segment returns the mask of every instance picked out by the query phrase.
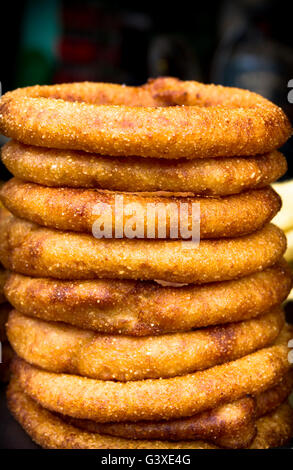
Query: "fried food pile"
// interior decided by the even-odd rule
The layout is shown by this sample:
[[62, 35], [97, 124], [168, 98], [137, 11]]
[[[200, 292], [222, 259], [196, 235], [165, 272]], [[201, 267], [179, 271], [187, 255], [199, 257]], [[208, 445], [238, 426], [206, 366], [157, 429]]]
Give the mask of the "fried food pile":
[[293, 412], [287, 400], [293, 388], [293, 373], [289, 358], [289, 343], [293, 336], [293, 328], [286, 323], [282, 306], [292, 287], [292, 271], [284, 258], [287, 244], [283, 231], [271, 222], [281, 208], [281, 198], [270, 185], [287, 171], [286, 159], [277, 149], [289, 138], [293, 130], [282, 110], [262, 97], [248, 91], [159, 77], [140, 87], [93, 83], [81, 83], [19, 89], [4, 95], [0, 101], [0, 132], [13, 139], [2, 148], [2, 160], [14, 177], [1, 188], [0, 195], [4, 208], [0, 209], [0, 261], [9, 272], [3, 281], [5, 296], [14, 308], [7, 317], [1, 315], [0, 335], [4, 338], [4, 322], [8, 339], [14, 351], [7, 397], [11, 413], [36, 443], [45, 448], [96, 449], [166, 449], [269, 448], [285, 445], [293, 437]]
[[[9, 365], [13, 355], [12, 349], [8, 341], [5, 327], [11, 307], [7, 301], [4, 292], [4, 286], [6, 282], [7, 278], [7, 273], [0, 263], [0, 382], [8, 382], [9, 378]], [[4, 208], [3, 207], [0, 202], [0, 207]]]
[[7, 278], [7, 274], [1, 265], [0, 267], [0, 340], [1, 348], [0, 350], [1, 354], [0, 369], [0, 382], [7, 382], [9, 379], [9, 364], [11, 360], [13, 353], [10, 345], [7, 338], [6, 332], [5, 325], [7, 321], [10, 310], [11, 312], [11, 307], [7, 301], [4, 295], [4, 285]]

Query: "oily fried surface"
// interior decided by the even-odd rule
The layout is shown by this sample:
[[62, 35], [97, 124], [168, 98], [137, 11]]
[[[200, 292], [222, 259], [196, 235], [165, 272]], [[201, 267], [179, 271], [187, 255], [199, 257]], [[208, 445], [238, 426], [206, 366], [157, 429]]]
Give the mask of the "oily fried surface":
[[[198, 204], [200, 209], [200, 239], [207, 238], [236, 237], [253, 232], [261, 228], [273, 218], [281, 208], [281, 200], [278, 194], [270, 187], [245, 192], [239, 195], [232, 195], [220, 198], [193, 197], [186, 195], [179, 196], [170, 194], [162, 196], [155, 193], [139, 193], [141, 194], [111, 192], [98, 190], [70, 188], [52, 188], [27, 182], [13, 178], [2, 187], [0, 195], [2, 202], [6, 208], [16, 216], [47, 227], [63, 230], [91, 233], [96, 222], [102, 223], [100, 219], [101, 212], [97, 212], [97, 207], [101, 207], [105, 204], [109, 210], [101, 209], [105, 226], [110, 228], [112, 234], [115, 234], [115, 226], [119, 223], [120, 217], [124, 228], [133, 224], [134, 216], [140, 231], [137, 237], [142, 238], [185, 238], [178, 226], [179, 216], [182, 204], [188, 205], [188, 220], [186, 226], [191, 232], [193, 221], [193, 205]], [[164, 214], [163, 223], [165, 222], [165, 234], [161, 229], [160, 217], [151, 216], [150, 207], [159, 215], [162, 208]], [[115, 216], [118, 196], [122, 201], [121, 216]], [[170, 229], [173, 220], [178, 228], [175, 235]], [[147, 235], [151, 225], [153, 229], [153, 235]]]
[[255, 417], [260, 417], [271, 412], [278, 407], [285, 401], [292, 390], [293, 384], [293, 374], [291, 372], [285, 376], [280, 384], [255, 396], [255, 398], [247, 397], [198, 414], [189, 418], [156, 422], [149, 422], [145, 421], [133, 423], [99, 423], [88, 420], [80, 420], [72, 418], [67, 418], [69, 423], [89, 432], [93, 432], [131, 439], [187, 440], [204, 439], [214, 443], [222, 447], [239, 448], [247, 447], [252, 441], [255, 436]]
[[[138, 441], [115, 438], [108, 436], [102, 436], [98, 434], [83, 431], [67, 423], [38, 404], [22, 391], [17, 381], [13, 380], [10, 383], [7, 393], [7, 398], [9, 409], [15, 418], [36, 443], [45, 448], [50, 448], [55, 449], [60, 448], [83, 449], [87, 448], [96, 449], [136, 449], [140, 448], [155, 449], [178, 448], [176, 449], [189, 448], [194, 448], [194, 444], [190, 442], [182, 442], [175, 443], [156, 441]], [[204, 442], [200, 442], [196, 444], [198, 448], [215, 448], [217, 447]]]
[[49, 147], [81, 150], [116, 156], [135, 156], [163, 158], [188, 158], [220, 156], [253, 155], [270, 151], [281, 146], [291, 136], [291, 126], [283, 111], [272, 103], [258, 95], [245, 90], [203, 84], [195, 82], [183, 82], [169, 78], [155, 80], [141, 88], [137, 89], [108, 84], [80, 83], [42, 87], [38, 86], [19, 89], [5, 94], [0, 100], [0, 131], [5, 135], [27, 144]]
[[154, 282], [121, 280], [108, 280], [71, 281], [40, 278], [34, 278], [13, 273], [9, 274], [5, 287], [5, 294], [10, 303], [19, 311], [27, 315], [50, 321], [62, 322], [103, 333], [131, 335], [135, 336], [156, 335], [171, 332], [185, 331], [195, 328], [211, 325], [243, 320], [255, 317], [282, 303], [291, 290], [292, 280], [291, 267], [283, 260], [281, 263], [262, 271], [237, 280], [207, 284], [200, 286], [191, 285], [180, 287], [163, 287]]
[[271, 344], [279, 334], [284, 325], [284, 314], [279, 307], [256, 319], [242, 322], [207, 328], [190, 332], [137, 338], [127, 336], [99, 335], [87, 330], [81, 330], [68, 325], [47, 322], [27, 317], [15, 311], [10, 314], [7, 326], [7, 334], [10, 342], [17, 355], [31, 364], [51, 372], [75, 374], [96, 379], [126, 381], [153, 378], [173, 377], [204, 369], [239, 358]]
[[91, 154], [85, 152], [45, 148], [25, 145], [15, 141], [10, 141], [1, 148], [2, 161], [12, 174], [27, 181], [42, 184], [46, 186], [62, 186], [82, 188], [97, 188], [122, 191], [153, 191], [192, 192], [196, 194], [220, 196], [239, 193], [245, 190], [264, 187], [280, 178], [287, 170], [286, 158], [280, 152], [274, 151], [263, 155], [242, 157], [212, 158], [192, 160], [184, 159], [177, 160], [155, 159], [147, 159], [139, 157], [113, 157]]
[[96, 239], [91, 235], [57, 231], [40, 227], [29, 222], [16, 218], [3, 208], [0, 213], [0, 260], [6, 268], [20, 273], [40, 277], [50, 277], [62, 279], [76, 279], [109, 278], [150, 280], [157, 279], [181, 283], [201, 283], [232, 279], [262, 270], [276, 263], [282, 256], [286, 248], [286, 238], [280, 229], [270, 223], [253, 234], [231, 239], [203, 240], [195, 247], [192, 242], [130, 239]]
[[289, 373], [284, 377], [282, 379], [280, 383], [276, 386], [259, 394], [255, 396], [256, 406], [256, 416], [260, 417], [269, 413], [276, 408], [287, 399], [289, 395], [293, 392], [293, 370], [291, 369]]
[[99, 422], [128, 421], [135, 421], [144, 420], [153, 421], [191, 416], [201, 412], [241, 398], [248, 394], [256, 394], [276, 385], [289, 370], [290, 366], [288, 359], [288, 341], [292, 336], [292, 328], [286, 327], [274, 345], [234, 361], [190, 374], [166, 379], [148, 379], [140, 381], [118, 382], [96, 380], [69, 374], [57, 374], [45, 371], [30, 365], [19, 358], [13, 361], [12, 370], [24, 391], [41, 405], [51, 410], [77, 418], [94, 420]]
[[[8, 405], [13, 415], [35, 442], [45, 448], [62, 449], [134, 449], [145, 448], [152, 449], [167, 448], [180, 449], [191, 448], [204, 449], [217, 447], [204, 441], [182, 441], [178, 442], [158, 441], [145, 441], [117, 438], [83, 431], [67, 423], [57, 416], [39, 405], [22, 391], [17, 381], [12, 380], [7, 393]], [[258, 420], [257, 423], [257, 436], [251, 445], [252, 448], [261, 448], [276, 447], [284, 444], [289, 441], [293, 433], [293, 425], [292, 410], [286, 403], [271, 414]]]
[[256, 437], [250, 447], [252, 449], [265, 449], [273, 447], [280, 447], [286, 444], [293, 436], [293, 412], [291, 406], [285, 403], [271, 413], [258, 419], [257, 424], [258, 432]]
[[251, 443], [256, 435], [254, 400], [250, 397], [246, 397], [232, 403], [227, 404], [215, 409], [200, 413], [190, 418], [183, 418], [169, 421], [151, 422], [146, 421], [134, 423], [106, 423], [102, 424], [89, 420], [81, 420], [67, 417], [63, 415], [58, 416], [63, 419], [68, 423], [78, 428], [86, 431], [128, 439], [151, 440], [180, 441], [184, 440], [191, 441], [199, 439], [208, 441], [221, 447], [236, 448], [245, 448]]

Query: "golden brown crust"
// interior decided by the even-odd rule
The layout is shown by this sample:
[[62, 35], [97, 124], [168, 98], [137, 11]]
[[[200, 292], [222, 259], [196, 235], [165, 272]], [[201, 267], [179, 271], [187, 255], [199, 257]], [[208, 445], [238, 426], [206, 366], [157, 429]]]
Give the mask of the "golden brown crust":
[[282, 379], [282, 381], [274, 387], [259, 394], [255, 396], [256, 408], [256, 417], [260, 417], [269, 413], [276, 408], [287, 399], [289, 395], [293, 392], [293, 369]]
[[89, 420], [81, 420], [73, 418], [68, 418], [63, 415], [63, 419], [75, 426], [86, 431], [99, 433], [119, 437], [131, 439], [185, 440], [204, 439], [222, 447], [235, 448], [240, 448], [247, 447], [255, 436], [255, 417], [258, 418], [271, 412], [278, 407], [285, 401], [292, 390], [293, 382], [293, 373], [291, 372], [284, 377], [281, 383], [271, 389], [265, 391], [254, 397], [246, 397], [231, 403], [223, 405], [221, 407], [203, 412], [189, 418], [184, 418], [173, 420], [154, 422], [149, 422], [145, 421], [132, 423], [99, 423]]
[[220, 196], [235, 194], [250, 189], [261, 188], [279, 179], [287, 170], [287, 163], [285, 157], [279, 152], [275, 151], [263, 155], [242, 157], [213, 158], [193, 160], [183, 159], [177, 160], [155, 159], [151, 160], [139, 157], [112, 157], [86, 153], [80, 151], [60, 150], [25, 145], [15, 141], [10, 141], [1, 148], [2, 161], [12, 174], [27, 181], [42, 184], [46, 186], [62, 186], [82, 188], [97, 188], [122, 191], [153, 191], [192, 192], [196, 194]]
[[283, 260], [282, 263], [258, 273], [236, 280], [198, 286], [192, 285], [180, 287], [163, 287], [154, 282], [117, 280], [68, 281], [29, 277], [18, 274], [10, 274], [5, 286], [6, 297], [15, 308], [26, 315], [46, 320], [63, 322], [102, 333], [121, 334], [140, 336], [182, 331], [191, 329], [253, 318], [282, 303], [291, 290], [292, 282], [291, 268]]
[[99, 153], [104, 155], [123, 156], [136, 155], [144, 157], [169, 158], [190, 158], [218, 156], [253, 155], [270, 151], [281, 146], [291, 136], [291, 125], [282, 110], [262, 97], [248, 91], [211, 85], [205, 85], [195, 82], [184, 82], [174, 79], [157, 79], [139, 89], [117, 86], [109, 84], [81, 83], [42, 87], [38, 86], [20, 89], [5, 94], [0, 100], [0, 130], [3, 134], [27, 144], [58, 148], [75, 149]]
[[[164, 448], [183, 449], [191, 448], [200, 449], [207, 449], [218, 448], [212, 444], [202, 441], [182, 441], [178, 443], [174, 442], [160, 441], [145, 441], [116, 438], [83, 431], [67, 423], [60, 418], [40, 406], [23, 392], [16, 381], [11, 381], [7, 394], [8, 405], [13, 415], [35, 442], [45, 448], [62, 449], [135, 449], [141, 448], [154, 449]], [[251, 445], [251, 448], [262, 448], [275, 447], [286, 444], [292, 436], [293, 432], [293, 426], [292, 411], [288, 404], [284, 404], [271, 414], [257, 421], [257, 425], [258, 435]]]
[[270, 223], [259, 231], [249, 235], [233, 239], [203, 240], [197, 247], [187, 242], [169, 240], [107, 239], [96, 239], [91, 235], [57, 231], [40, 227], [34, 224], [16, 218], [6, 210], [0, 209], [0, 259], [7, 269], [21, 273], [39, 277], [50, 277], [62, 279], [81, 279], [104, 278], [133, 279], [149, 280], [156, 279], [181, 283], [201, 283], [227, 280], [247, 275], [273, 265], [281, 258], [286, 248], [286, 239], [282, 231]]
[[15, 418], [36, 443], [45, 448], [60, 449], [135, 449], [141, 448], [152, 449], [160, 449], [173, 448], [177, 449], [192, 448], [196, 445], [200, 448], [216, 448], [216, 446], [200, 441], [195, 444], [191, 442], [182, 442], [177, 443], [173, 442], [151, 441], [138, 441], [109, 437], [83, 431], [67, 423], [57, 416], [39, 405], [22, 391], [16, 380], [12, 380], [8, 388], [7, 395], [8, 407]]
[[47, 372], [30, 365], [19, 358], [13, 361], [12, 369], [23, 390], [45, 408], [74, 417], [102, 422], [147, 420], [152, 421], [190, 416], [238, 399], [246, 395], [259, 393], [277, 384], [290, 368], [287, 343], [292, 336], [292, 329], [287, 327], [276, 344], [234, 361], [191, 374], [165, 379], [150, 379], [126, 382], [101, 381], [68, 374], [58, 374]]
[[183, 81], [173, 77], [160, 77], [155, 79], [149, 79], [147, 84], [142, 87], [150, 90], [153, 98], [160, 102], [160, 106], [173, 106], [177, 105], [186, 106], [200, 106], [204, 107], [217, 106], [223, 106], [233, 108], [241, 107], [248, 108], [252, 108], [258, 105], [272, 104], [267, 99], [256, 93], [247, 90], [236, 88], [210, 84], [207, 85], [199, 82], [191, 81]]
[[[187, 194], [177, 195], [168, 194], [162, 195], [155, 193], [121, 193], [87, 189], [65, 188], [52, 188], [26, 182], [13, 178], [1, 188], [1, 200], [5, 207], [16, 216], [38, 224], [42, 226], [63, 230], [92, 233], [95, 222], [100, 220], [97, 211], [98, 205], [106, 204], [111, 211], [103, 211], [103, 222], [114, 234], [117, 221], [115, 214], [116, 200], [117, 196], [123, 199], [122, 218], [124, 228], [129, 223], [134, 214], [141, 221], [140, 225], [143, 231], [141, 238], [148, 238], [148, 225], [151, 220], [148, 210], [150, 206], [156, 211], [163, 209], [166, 215], [166, 233], [159, 231], [159, 219], [154, 219], [154, 234], [151, 238], [182, 238], [181, 231], [174, 235], [170, 230], [172, 220], [178, 221], [181, 205], [185, 204], [188, 208], [188, 230], [192, 229], [193, 205], [199, 204], [200, 210], [200, 239], [210, 238], [235, 237], [251, 233], [261, 228], [273, 218], [281, 208], [281, 199], [275, 191], [269, 187], [220, 198], [194, 197]], [[136, 208], [134, 212], [129, 210], [134, 204]]]
[[286, 444], [293, 437], [293, 411], [289, 404], [285, 403], [271, 413], [258, 419], [257, 426], [258, 430], [257, 435], [250, 447], [252, 449], [266, 449], [276, 447], [280, 447]]
[[120, 336], [98, 335], [90, 331], [82, 330], [63, 324], [50, 323], [26, 317], [14, 311], [10, 314], [7, 326], [7, 336], [16, 354], [29, 363], [51, 372], [74, 374], [101, 380], [117, 380], [121, 381], [138, 380], [149, 378], [164, 378], [187, 374], [197, 370], [201, 370], [239, 358], [271, 344], [279, 334], [284, 325], [284, 314], [280, 308], [276, 308], [271, 312], [256, 319], [222, 326], [217, 326], [189, 332], [139, 338]]
[[256, 434], [255, 417], [255, 409], [254, 400], [250, 397], [245, 397], [235, 402], [227, 404], [215, 409], [200, 413], [190, 418], [183, 418], [169, 421], [151, 422], [146, 421], [134, 423], [99, 423], [89, 420], [81, 420], [60, 415], [58, 416], [74, 426], [85, 431], [129, 439], [150, 440], [180, 441], [185, 440], [189, 441], [198, 439], [205, 440], [221, 447], [236, 448], [244, 448], [250, 445]]

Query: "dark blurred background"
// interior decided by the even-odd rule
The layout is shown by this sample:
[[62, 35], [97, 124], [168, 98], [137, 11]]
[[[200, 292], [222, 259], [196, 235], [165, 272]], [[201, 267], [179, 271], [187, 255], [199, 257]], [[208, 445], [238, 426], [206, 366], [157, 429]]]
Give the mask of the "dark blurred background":
[[[2, 92], [28, 85], [89, 80], [94, 81], [107, 81], [137, 85], [144, 83], [148, 77], [167, 75], [245, 88], [258, 92], [281, 106], [293, 121], [293, 104], [288, 103], [288, 81], [293, 78], [293, 44], [292, 25], [293, 2], [269, 0], [229, 0], [213, 2], [151, 2], [105, 1], [28, 0], [21, 2], [6, 1], [1, 3], [1, 72]], [[289, 161], [289, 176], [293, 176], [293, 145], [290, 141], [283, 149]], [[7, 179], [8, 173], [1, 167], [2, 179]]]

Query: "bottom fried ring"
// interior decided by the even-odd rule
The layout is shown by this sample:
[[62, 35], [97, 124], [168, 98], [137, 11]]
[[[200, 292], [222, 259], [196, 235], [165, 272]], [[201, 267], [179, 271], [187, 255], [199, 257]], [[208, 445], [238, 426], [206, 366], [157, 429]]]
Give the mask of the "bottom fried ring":
[[116, 280], [71, 281], [29, 277], [14, 273], [10, 274], [5, 286], [5, 294], [10, 303], [19, 311], [29, 316], [49, 321], [62, 322], [101, 333], [137, 336], [153, 335], [183, 331], [206, 326], [250, 319], [259, 315], [282, 303], [290, 292], [292, 284], [291, 267], [284, 261], [273, 267], [237, 280], [208, 284], [200, 286], [191, 285], [180, 287], [163, 287], [153, 282]]
[[84, 430], [119, 437], [131, 439], [143, 439], [151, 440], [155, 439], [172, 441], [202, 439], [206, 440], [222, 447], [231, 447], [235, 448], [246, 447], [250, 444], [255, 436], [255, 417], [259, 418], [271, 412], [283, 403], [288, 397], [293, 387], [293, 374], [291, 371], [278, 385], [261, 393], [256, 395], [254, 400], [252, 397], [246, 397], [218, 408], [201, 413], [189, 418], [184, 418], [168, 421], [154, 422], [150, 423], [146, 421], [133, 423], [98, 423], [91, 420], [80, 420], [72, 418], [68, 419], [69, 423]]
[[239, 400], [205, 412], [197, 414], [193, 417], [189, 418], [167, 421], [154, 422], [150, 423], [146, 421], [134, 423], [112, 423], [102, 424], [89, 420], [80, 420], [72, 418], [59, 414], [58, 416], [68, 423], [82, 430], [115, 437], [139, 440], [187, 441], [191, 441], [199, 439], [204, 440], [220, 447], [231, 448], [244, 448], [250, 445], [256, 435], [255, 414], [255, 406], [253, 397], [246, 397]]
[[31, 365], [18, 358], [13, 361], [12, 370], [24, 391], [39, 403], [46, 408], [72, 417], [103, 422], [136, 421], [143, 420], [154, 421], [191, 416], [203, 411], [217, 407], [225, 403], [231, 402], [243, 397], [247, 394], [256, 394], [275, 386], [289, 370], [290, 366], [288, 359], [288, 342], [292, 337], [292, 328], [287, 326], [282, 332], [274, 345], [234, 361], [190, 374], [166, 379], [150, 379], [126, 382], [101, 381], [73, 375], [48, 372]]
[[256, 350], [268, 346], [276, 339], [284, 325], [285, 319], [281, 308], [277, 307], [268, 313], [253, 320], [205, 328], [201, 330], [157, 336], [151, 336], [135, 338], [126, 336], [100, 335], [63, 324], [51, 323], [27, 317], [15, 311], [11, 312], [7, 325], [7, 335], [10, 342], [17, 355], [31, 364], [52, 372], [74, 374], [101, 380], [117, 380], [121, 381], [138, 380], [149, 378], [160, 378], [173, 377], [204, 369], [233, 360], [251, 353]]
[[[10, 385], [7, 393], [8, 405], [15, 418], [22, 426], [35, 442], [44, 448], [59, 449], [163, 449], [171, 448], [176, 449], [210, 449], [218, 447], [203, 441], [182, 441], [178, 443], [163, 441], [148, 441], [132, 440], [112, 437], [83, 431], [67, 423], [49, 411], [41, 407], [21, 390], [17, 382], [13, 380]], [[259, 449], [279, 446], [285, 444], [292, 437], [293, 431], [293, 413], [288, 404], [283, 404], [276, 411], [262, 418], [257, 421], [257, 435], [250, 447]]]

